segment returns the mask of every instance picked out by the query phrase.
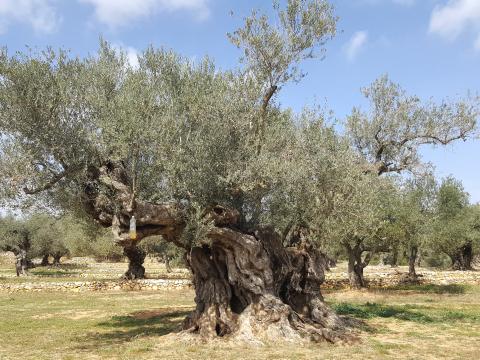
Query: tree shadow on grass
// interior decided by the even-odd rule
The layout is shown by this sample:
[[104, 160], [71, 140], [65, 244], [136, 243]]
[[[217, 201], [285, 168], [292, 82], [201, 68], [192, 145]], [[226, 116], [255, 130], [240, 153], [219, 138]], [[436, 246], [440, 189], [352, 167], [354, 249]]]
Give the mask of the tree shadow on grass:
[[179, 308], [169, 308], [156, 310], [135, 312], [125, 316], [114, 316], [109, 320], [96, 324], [100, 328], [108, 330], [89, 334], [82, 340], [82, 344], [78, 348], [83, 350], [118, 344], [134, 340], [142, 337], [161, 336], [171, 333], [180, 329], [180, 325], [183, 320], [191, 311], [191, 309]]
[[84, 270], [88, 268], [88, 266], [81, 264], [63, 264], [53, 265], [51, 264], [47, 266], [38, 265], [31, 269], [30, 268], [30, 272], [34, 275], [44, 277], [61, 277], [67, 276], [78, 275]]

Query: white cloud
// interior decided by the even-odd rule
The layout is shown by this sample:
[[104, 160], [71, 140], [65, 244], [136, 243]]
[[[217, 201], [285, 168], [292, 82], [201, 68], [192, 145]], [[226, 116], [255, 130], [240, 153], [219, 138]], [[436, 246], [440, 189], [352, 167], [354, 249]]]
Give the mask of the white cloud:
[[125, 46], [124, 44], [120, 43], [114, 43], [112, 44], [113, 50], [114, 48], [117, 53], [123, 52], [125, 55], [129, 65], [134, 69], [138, 69], [139, 65], [139, 59], [138, 61], [139, 52], [136, 48], [129, 46]]
[[[473, 29], [473, 31], [478, 31], [480, 36], [480, 0], [450, 0], [445, 5], [437, 7], [432, 11], [429, 28], [429, 32], [437, 34], [449, 40], [454, 40], [462, 33], [468, 29]], [[475, 45], [477, 48], [478, 42]]]
[[357, 56], [362, 49], [366, 44], [368, 41], [368, 32], [366, 31], [357, 31], [344, 46], [344, 50], [349, 61], [354, 61]]
[[129, 63], [132, 68], [136, 69], [139, 67], [138, 52], [135, 48], [129, 47], [128, 46], [125, 50], [127, 55], [127, 58]]
[[119, 0], [78, 0], [82, 3], [86, 3], [93, 6], [96, 19], [100, 22], [105, 24], [112, 28], [120, 27], [128, 24], [140, 18], [144, 18], [149, 16], [153, 13], [160, 12], [172, 12], [184, 10], [192, 12], [197, 19], [201, 20], [209, 17], [209, 9], [207, 5], [208, 0]]
[[53, 6], [51, 0], [0, 0], [0, 33], [6, 32], [12, 23], [21, 23], [30, 25], [36, 33], [53, 33], [58, 27], [61, 19], [57, 14]]

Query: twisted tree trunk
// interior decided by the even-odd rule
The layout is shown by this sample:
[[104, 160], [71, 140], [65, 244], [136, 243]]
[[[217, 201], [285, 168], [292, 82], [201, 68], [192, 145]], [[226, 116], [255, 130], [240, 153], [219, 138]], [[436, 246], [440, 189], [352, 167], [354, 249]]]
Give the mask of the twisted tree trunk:
[[[138, 264], [143, 263], [144, 256], [127, 236], [130, 216], [135, 215], [137, 227], [137, 242], [148, 236], [161, 235], [168, 241], [184, 249], [187, 255], [186, 261], [193, 274], [196, 308], [183, 324], [184, 334], [198, 334], [204, 338], [227, 336], [243, 340], [257, 342], [261, 339], [280, 339], [297, 340], [301, 338], [334, 342], [353, 338], [345, 320], [337, 315], [324, 302], [319, 288], [324, 280], [325, 256], [304, 240], [291, 247], [284, 247], [280, 236], [271, 228], [262, 228], [255, 231], [244, 231], [239, 226], [240, 213], [234, 209], [228, 209], [218, 205], [206, 210], [205, 217], [211, 221], [213, 226], [208, 230], [204, 238], [198, 239], [195, 245], [182, 242], [180, 235], [184, 229], [187, 209], [176, 203], [155, 204], [138, 200], [132, 205], [132, 192], [122, 163], [109, 163], [99, 169], [90, 169], [90, 182], [86, 187], [85, 206], [91, 215], [105, 226], [111, 226], [117, 243], [124, 246], [126, 254]], [[115, 195], [106, 196], [100, 190], [102, 186]], [[138, 268], [130, 273], [137, 274]]]
[[362, 259], [362, 255], [365, 251], [362, 247], [360, 243], [357, 243], [353, 248], [348, 244], [345, 245], [348, 255], [348, 273], [350, 286], [357, 289], [361, 288], [365, 288], [367, 285], [365, 280], [363, 271], [366, 266], [368, 266], [372, 256], [372, 252], [368, 252], [364, 259]]
[[62, 256], [61, 254], [54, 254], [53, 257], [53, 264], [54, 266], [58, 266], [60, 265], [60, 261]]
[[134, 244], [130, 246], [124, 246], [124, 254], [129, 260], [129, 264], [128, 269], [124, 275], [124, 278], [129, 280], [140, 279], [145, 278], [145, 269], [143, 265], [146, 256], [146, 252]]
[[29, 268], [29, 260], [27, 256], [27, 251], [23, 249], [22, 249], [15, 253], [16, 259], [16, 275], [19, 276], [24, 276], [28, 275], [27, 269]]
[[48, 266], [49, 264], [49, 255], [47, 254], [45, 255], [43, 255], [41, 263], [41, 266]]
[[463, 271], [472, 269], [473, 250], [471, 242], [466, 244], [457, 250], [458, 251], [450, 256], [452, 261], [452, 268], [455, 270], [459, 270]]
[[290, 248], [284, 248], [278, 235], [270, 228], [259, 229], [252, 234], [246, 234], [226, 227], [213, 229], [208, 235], [212, 245], [192, 247], [188, 259], [194, 278], [196, 310], [184, 321], [184, 330], [197, 333], [206, 338], [229, 335], [248, 341], [255, 341], [259, 338], [297, 340], [304, 337], [314, 340], [325, 340], [333, 342], [346, 339], [345, 330], [345, 322], [326, 305], [320, 292], [320, 286], [324, 280], [325, 256], [306, 243]]

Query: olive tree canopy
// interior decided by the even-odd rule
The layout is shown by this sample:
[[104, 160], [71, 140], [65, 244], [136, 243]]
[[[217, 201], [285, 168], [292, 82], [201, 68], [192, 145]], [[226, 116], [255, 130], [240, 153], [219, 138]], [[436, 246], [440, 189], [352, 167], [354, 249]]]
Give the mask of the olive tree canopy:
[[[327, 233], [349, 244], [350, 236], [363, 236], [372, 224], [376, 227], [382, 224], [381, 210], [389, 204], [374, 196], [390, 189], [389, 181], [365, 173], [366, 159], [353, 152], [348, 139], [336, 133], [321, 114], [311, 110], [297, 115], [276, 105], [273, 97], [282, 85], [301, 78], [300, 62], [313, 56], [335, 32], [336, 19], [330, 4], [322, 0], [287, 0], [285, 8], [275, 5], [277, 22], [255, 12], [245, 20], [245, 26], [230, 35], [232, 42], [243, 50], [245, 69], [220, 72], [208, 58], [195, 64], [171, 51], [149, 48], [140, 55], [138, 69], [129, 66], [126, 56], [102, 41], [97, 55], [78, 59], [63, 51], [26, 52], [10, 55], [5, 48], [0, 54], [0, 190], [2, 199], [21, 200], [26, 196], [53, 207], [87, 215], [105, 227], [112, 227], [116, 242], [134, 257], [138, 242], [145, 237], [159, 235], [185, 251], [187, 264], [192, 271], [196, 295], [196, 310], [184, 321], [184, 329], [207, 338], [228, 335], [246, 340], [306, 337], [310, 339], [334, 341], [349, 339], [346, 320], [336, 315], [324, 302], [319, 288], [324, 280], [325, 256], [317, 249]], [[361, 145], [371, 124], [368, 117], [353, 114], [349, 127]], [[448, 113], [431, 110], [428, 115], [413, 118], [422, 128], [425, 116], [440, 125], [446, 122]], [[455, 129], [472, 115], [468, 106], [464, 111], [450, 114]], [[134, 215], [136, 222], [137, 236], [129, 236], [129, 225]], [[396, 138], [385, 130], [385, 143], [394, 142]], [[380, 154], [400, 159], [392, 149]], [[366, 207], [369, 217], [359, 219]]]

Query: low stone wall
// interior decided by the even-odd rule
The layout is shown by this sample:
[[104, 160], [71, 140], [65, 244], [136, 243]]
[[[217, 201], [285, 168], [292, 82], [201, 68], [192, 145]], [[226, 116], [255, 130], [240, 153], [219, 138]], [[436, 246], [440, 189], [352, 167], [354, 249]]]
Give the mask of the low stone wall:
[[[417, 273], [418, 277], [418, 282], [421, 284], [448, 285], [455, 284], [476, 285], [480, 285], [480, 271], [431, 271], [423, 269]], [[393, 271], [390, 269], [389, 271], [381, 272], [376, 271], [375, 273], [364, 275], [369, 287], [386, 287], [398, 285], [404, 283], [407, 277], [407, 272], [401, 271]], [[346, 272], [327, 272], [325, 282], [321, 287], [327, 289], [349, 287], [348, 275]]]
[[[187, 272], [170, 273], [169, 278], [159, 279], [148, 279], [131, 281], [121, 280], [112, 280], [111, 271], [108, 279], [102, 280], [102, 276], [95, 274], [89, 274], [89, 277], [96, 275], [96, 279], [89, 280], [88, 277], [81, 281], [66, 281], [67, 274], [59, 277], [66, 280], [59, 281], [44, 281], [41, 277], [25, 278], [25, 282], [8, 281], [4, 275], [4, 281], [0, 281], [0, 291], [12, 292], [29, 291], [35, 292], [42, 291], [71, 291], [75, 292], [90, 291], [149, 291], [190, 288], [192, 284]], [[418, 271], [419, 276], [419, 283], [441, 285], [461, 284], [480, 285], [480, 271], [434, 271], [423, 268]], [[402, 283], [406, 277], [406, 268], [402, 267], [393, 269], [388, 267], [378, 267], [369, 267], [365, 277], [369, 286], [378, 288], [394, 286]], [[321, 288], [325, 290], [331, 289], [348, 288], [349, 286], [347, 273], [341, 268], [334, 268], [331, 272], [327, 272], [325, 281]]]
[[44, 291], [71, 291], [75, 292], [90, 291], [117, 291], [121, 290], [126, 291], [167, 290], [187, 288], [191, 286], [191, 281], [187, 279], [144, 279], [146, 280], [125, 281], [127, 280], [111, 281], [84, 281], [62, 282], [38, 282], [10, 283], [0, 284], [0, 291], [14, 292], [29, 291], [35, 292]]

